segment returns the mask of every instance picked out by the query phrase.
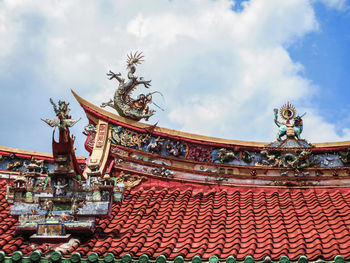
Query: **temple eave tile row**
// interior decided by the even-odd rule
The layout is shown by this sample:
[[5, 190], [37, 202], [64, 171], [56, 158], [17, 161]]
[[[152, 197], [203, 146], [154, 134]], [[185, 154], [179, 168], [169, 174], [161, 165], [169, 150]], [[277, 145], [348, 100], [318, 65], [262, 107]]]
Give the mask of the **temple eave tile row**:
[[82, 257], [78, 251], [69, 257], [63, 257], [59, 251], [55, 251], [48, 255], [41, 254], [39, 250], [35, 250], [28, 256], [23, 256], [22, 251], [17, 251], [10, 255], [6, 255], [4, 251], [0, 251], [0, 262], [9, 263], [32, 263], [36, 262], [45, 263], [113, 263], [170, 263], [182, 263], [186, 262], [197, 263], [207, 262], [212, 263], [234, 263], [242, 262], [247, 263], [262, 262], [266, 263], [273, 262], [285, 263], [294, 262], [302, 263], [315, 262], [326, 262], [343, 263], [345, 262], [344, 258], [340, 255], [335, 256], [333, 261], [325, 261], [321, 259], [314, 261], [309, 261], [305, 255], [300, 256], [297, 261], [292, 261], [285, 255], [282, 256], [277, 260], [272, 261], [268, 256], [261, 260], [255, 260], [252, 256], [248, 255], [242, 260], [236, 260], [235, 256], [230, 256], [225, 259], [220, 259], [215, 255], [211, 256], [208, 260], [202, 260], [200, 256], [193, 257], [191, 261], [185, 261], [181, 254], [172, 260], [168, 260], [163, 254], [151, 260], [147, 254], [142, 255], [138, 258], [134, 258], [129, 254], [125, 254], [119, 258], [115, 258], [114, 253], [107, 253], [104, 257], [100, 257], [96, 252], [92, 252], [86, 257]]

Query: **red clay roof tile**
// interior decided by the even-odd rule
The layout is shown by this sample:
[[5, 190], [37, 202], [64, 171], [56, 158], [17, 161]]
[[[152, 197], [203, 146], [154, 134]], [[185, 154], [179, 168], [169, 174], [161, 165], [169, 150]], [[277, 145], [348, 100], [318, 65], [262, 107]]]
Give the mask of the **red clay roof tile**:
[[[258, 261], [268, 256], [277, 261], [282, 255], [286, 255], [292, 260], [296, 260], [302, 255], [306, 255], [309, 260], [322, 259], [331, 261], [337, 253], [350, 260], [350, 208], [350, 189], [344, 188], [340, 191], [336, 189], [257, 189], [231, 188], [204, 193], [196, 193], [189, 190], [170, 190], [158, 187], [145, 189], [141, 188], [126, 190], [123, 203], [116, 203], [112, 205], [111, 217], [97, 221], [95, 226], [101, 230], [91, 238], [76, 244], [62, 254], [67, 255], [78, 252], [85, 256], [94, 251], [102, 256], [111, 251], [117, 258], [129, 252], [135, 258], [147, 253], [152, 259], [162, 254], [171, 260], [181, 254], [186, 261], [197, 255], [206, 261], [211, 255], [216, 255], [223, 260], [232, 255], [240, 260], [251, 254]], [[33, 249], [30, 243], [21, 237], [14, 237], [14, 228], [17, 223], [14, 218], [9, 217], [9, 206], [4, 199], [6, 185], [5, 181], [0, 181], [0, 220], [0, 249], [10, 254], [19, 249], [29, 255]], [[49, 249], [44, 246], [39, 247], [43, 252]]]

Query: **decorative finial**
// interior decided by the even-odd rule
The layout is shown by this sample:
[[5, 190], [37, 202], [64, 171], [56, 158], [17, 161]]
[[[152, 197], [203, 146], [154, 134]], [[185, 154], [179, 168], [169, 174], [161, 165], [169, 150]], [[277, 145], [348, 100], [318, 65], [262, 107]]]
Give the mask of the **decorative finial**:
[[140, 52], [136, 51], [133, 55], [132, 52], [127, 56], [127, 63], [128, 67], [135, 66], [133, 65], [137, 66], [135, 65], [140, 64], [145, 60], [143, 60], [144, 56], [143, 56], [142, 52]]
[[69, 114], [70, 110], [68, 107], [69, 103], [60, 100], [58, 101], [58, 105], [56, 105], [54, 101], [50, 98], [50, 102], [52, 105], [58, 119], [40, 119], [52, 127], [59, 127], [60, 130], [65, 130], [75, 125], [81, 118], [77, 120], [73, 120]]
[[[279, 111], [280, 111], [280, 116], [287, 122], [279, 122], [278, 119], [278, 110], [276, 107], [274, 110], [274, 120], [275, 124], [279, 127], [279, 131], [277, 134], [277, 140], [281, 140], [281, 138], [285, 135], [289, 138], [295, 138], [300, 139], [300, 136], [303, 130], [303, 123], [302, 118], [306, 113], [300, 116], [296, 114], [296, 110], [294, 106], [288, 102], [282, 106]], [[294, 122], [290, 123], [291, 120], [294, 120]]]
[[285, 120], [288, 122], [295, 117], [296, 111], [294, 105], [293, 105], [288, 102], [287, 103], [283, 105], [280, 109], [280, 116]]
[[105, 107], [108, 106], [114, 108], [118, 112], [120, 116], [138, 121], [142, 119], [148, 120], [155, 112], [155, 110], [149, 108], [148, 104], [151, 103], [158, 107], [162, 110], [159, 106], [152, 102], [152, 95], [160, 92], [152, 92], [145, 94], [139, 94], [136, 98], [132, 98], [131, 95], [132, 91], [140, 84], [144, 85], [145, 88], [149, 88], [151, 85], [151, 80], [144, 80], [143, 77], [138, 77], [134, 75], [136, 70], [136, 66], [140, 64], [144, 61], [142, 52], [138, 52], [127, 54], [127, 65], [128, 73], [127, 75], [128, 81], [121, 77], [121, 73], [115, 73], [111, 71], [107, 74], [110, 80], [115, 78], [119, 83], [118, 87], [114, 95], [114, 99], [107, 102], [101, 104], [101, 107]]

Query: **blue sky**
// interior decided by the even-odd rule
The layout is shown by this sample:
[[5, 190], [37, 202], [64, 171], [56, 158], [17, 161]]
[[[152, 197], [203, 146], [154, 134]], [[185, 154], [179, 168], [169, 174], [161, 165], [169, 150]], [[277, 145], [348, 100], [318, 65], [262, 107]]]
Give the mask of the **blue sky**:
[[72, 118], [84, 117], [71, 131], [77, 136], [76, 147], [80, 155], [86, 155], [82, 130], [87, 121], [82, 110], [70, 93], [73, 88], [79, 95], [97, 105], [112, 98], [116, 83], [108, 80], [104, 74], [110, 70], [126, 74], [125, 63], [126, 55], [132, 51], [140, 50], [144, 52], [145, 62], [137, 68], [137, 74], [147, 79], [152, 79], [152, 91], [160, 90], [166, 99], [154, 97], [155, 102], [165, 108], [166, 112], [159, 112], [148, 122], [152, 124], [158, 121], [160, 126], [213, 136], [240, 140], [273, 141], [277, 130], [273, 123], [273, 108], [282, 106], [286, 101], [292, 102], [302, 114], [306, 111], [304, 132], [302, 136], [311, 142], [350, 140], [349, 70], [350, 66], [350, 2], [343, 0], [290, 0], [212, 1], [208, 0], [178, 1], [46, 1], [2, 0], [0, 4], [0, 83], [1, 87], [0, 106], [0, 145], [36, 151], [51, 152], [52, 129], [42, 122], [39, 118], [53, 118], [54, 114], [48, 98], [64, 99], [70, 102]]
[[348, 9], [340, 10], [329, 8], [321, 3], [316, 3], [314, 7], [320, 28], [317, 32], [310, 34], [289, 47], [288, 49], [293, 60], [298, 61], [305, 67], [304, 76], [312, 81], [321, 88], [320, 92], [316, 95], [313, 102], [327, 121], [337, 123], [337, 132], [342, 133], [342, 129], [350, 126], [350, 120], [349, 116], [350, 110], [349, 98], [350, 92], [349, 90], [350, 86], [349, 72], [350, 66], [350, 14]]

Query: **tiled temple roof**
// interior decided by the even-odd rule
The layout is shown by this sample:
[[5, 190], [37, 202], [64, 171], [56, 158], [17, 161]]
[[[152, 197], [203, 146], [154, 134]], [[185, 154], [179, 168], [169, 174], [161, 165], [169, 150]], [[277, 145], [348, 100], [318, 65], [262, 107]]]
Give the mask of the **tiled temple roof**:
[[[61, 254], [67, 258], [78, 251], [82, 257], [86, 257], [92, 252], [96, 252], [100, 258], [111, 252], [117, 259], [129, 253], [133, 259], [146, 254], [151, 260], [163, 255], [169, 260], [182, 256], [185, 261], [191, 261], [196, 255], [204, 261], [215, 255], [223, 261], [231, 255], [241, 262], [249, 255], [256, 260], [262, 260], [268, 256], [274, 261], [278, 261], [283, 255], [294, 261], [304, 255], [310, 260], [332, 260], [338, 255], [350, 260], [350, 208], [350, 189], [266, 189], [230, 188], [200, 193], [190, 188], [186, 189], [160, 187], [144, 188], [142, 186], [126, 191], [123, 203], [113, 203], [111, 215], [107, 218], [98, 220], [94, 235], [76, 242]], [[0, 216], [2, 220], [0, 226], [0, 249], [8, 255], [19, 250], [28, 257], [35, 249], [47, 254], [53, 248], [45, 244], [41, 245], [31, 244], [24, 237], [14, 235], [16, 219], [9, 217], [9, 205], [5, 200], [6, 181], [0, 180]]]
[[[3, 160], [0, 164], [0, 180], [0, 262], [33, 262], [112, 263], [148, 263], [185, 262], [200, 263], [204, 261], [233, 263], [237, 261], [246, 263], [279, 261], [285, 263], [292, 261], [303, 263], [310, 261], [332, 261], [342, 263], [350, 258], [350, 142], [327, 143], [310, 145], [307, 152], [311, 155], [306, 166], [291, 166], [289, 156], [299, 157], [303, 148], [271, 149], [264, 143], [235, 141], [190, 134], [128, 120], [103, 110], [87, 102], [74, 94], [86, 113], [91, 127], [85, 131], [87, 138], [85, 145], [90, 154], [83, 174], [85, 178], [96, 176], [103, 178], [113, 178], [126, 188], [122, 202], [113, 202], [108, 217], [97, 218], [93, 234], [84, 233], [76, 234], [66, 243], [37, 244], [30, 241], [28, 233], [15, 234], [17, 219], [9, 216], [10, 205], [5, 198], [7, 184], [16, 177], [25, 166], [25, 160], [32, 158], [45, 159], [49, 171], [53, 170], [53, 158], [48, 155], [43, 156], [28, 152], [17, 153], [16, 149], [2, 149]], [[219, 153], [224, 150], [233, 155], [232, 160], [219, 159]], [[269, 158], [280, 161], [277, 166]], [[18, 162], [19, 167], [8, 169]], [[85, 161], [81, 159], [78, 164], [82, 165]]]

